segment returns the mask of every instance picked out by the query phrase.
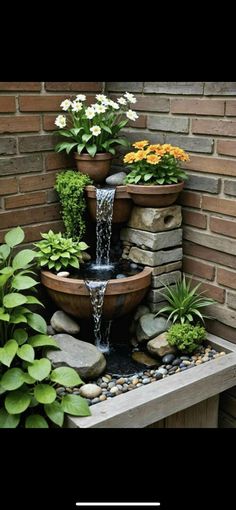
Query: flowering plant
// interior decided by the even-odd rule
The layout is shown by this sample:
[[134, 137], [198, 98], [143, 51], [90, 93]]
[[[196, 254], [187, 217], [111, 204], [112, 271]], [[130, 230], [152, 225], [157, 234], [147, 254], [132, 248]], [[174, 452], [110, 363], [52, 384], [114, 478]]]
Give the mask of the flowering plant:
[[99, 152], [108, 152], [115, 155], [115, 150], [113, 146], [117, 144], [127, 147], [131, 144], [126, 139], [118, 136], [119, 131], [126, 126], [129, 120], [135, 121], [139, 116], [130, 107], [130, 103], [136, 103], [136, 99], [133, 94], [126, 92], [122, 97], [118, 98], [116, 102], [110, 99], [105, 94], [96, 94], [97, 103], [87, 106], [85, 103], [87, 97], [83, 94], [78, 94], [73, 101], [66, 99], [61, 103], [62, 110], [68, 113], [68, 117], [62, 114], [58, 116], [55, 121], [56, 126], [60, 128], [59, 134], [67, 140], [56, 145], [55, 151], [59, 152], [64, 150], [69, 154], [71, 150], [76, 148], [78, 154], [87, 153], [93, 157]]
[[127, 184], [165, 185], [177, 183], [187, 179], [187, 175], [179, 165], [179, 161], [189, 161], [189, 156], [184, 151], [178, 147], [175, 147], [169, 144], [158, 144], [152, 145], [146, 140], [138, 141], [132, 144], [137, 151], [126, 154], [123, 160], [132, 170], [127, 176], [125, 180]]

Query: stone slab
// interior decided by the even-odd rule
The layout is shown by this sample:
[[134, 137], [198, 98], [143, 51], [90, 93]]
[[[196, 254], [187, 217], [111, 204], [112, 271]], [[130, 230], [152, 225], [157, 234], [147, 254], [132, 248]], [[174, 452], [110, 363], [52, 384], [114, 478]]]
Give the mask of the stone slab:
[[125, 228], [121, 230], [120, 237], [121, 241], [128, 241], [144, 249], [148, 248], [154, 251], [159, 250], [170, 247], [177, 246], [182, 244], [182, 229], [177, 229], [166, 232], [153, 233], [135, 229], [131, 228]]
[[152, 277], [151, 287], [156, 289], [159, 288], [163, 287], [163, 285], [168, 285], [173, 284], [181, 280], [181, 272], [179, 271], [173, 271], [175, 272], [168, 273], [161, 275]]
[[177, 261], [172, 263], [154, 267], [152, 271], [152, 275], [154, 276], [159, 275], [170, 272], [176, 270], [181, 269], [182, 267], [182, 263], [181, 261]]
[[[161, 294], [165, 292], [165, 287], [162, 287], [158, 289], [151, 289], [148, 294], [147, 297], [148, 302], [151, 302], [156, 303], [160, 302], [164, 300], [164, 296], [165, 295]], [[174, 287], [172, 286], [174, 285], [170, 285], [170, 288]]]
[[128, 222], [128, 227], [142, 230], [150, 232], [161, 232], [169, 230], [180, 227], [182, 222], [181, 206], [177, 205], [172, 206], [160, 208], [154, 208], [142, 207], [134, 206], [132, 210], [130, 218]]
[[182, 248], [175, 248], [168, 250], [161, 250], [153, 252], [147, 250], [143, 250], [137, 247], [132, 247], [129, 254], [129, 259], [134, 262], [153, 267], [174, 261], [182, 260], [183, 252]]

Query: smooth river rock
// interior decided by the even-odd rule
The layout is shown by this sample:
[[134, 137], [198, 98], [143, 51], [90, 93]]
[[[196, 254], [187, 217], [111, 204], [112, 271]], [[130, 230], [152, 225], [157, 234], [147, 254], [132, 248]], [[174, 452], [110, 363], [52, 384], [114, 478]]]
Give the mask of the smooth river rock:
[[102, 392], [102, 388], [95, 384], [86, 384], [80, 388], [80, 395], [86, 398], [92, 399], [98, 397]]
[[142, 342], [142, 341], [151, 339], [155, 337], [159, 334], [167, 330], [167, 321], [165, 318], [161, 317], [155, 317], [155, 315], [150, 313], [144, 315], [139, 319], [136, 333], [138, 342]]
[[56, 334], [54, 337], [61, 350], [47, 350], [47, 357], [52, 363], [54, 368], [64, 366], [68, 366], [75, 369], [83, 379], [90, 378], [96, 378], [105, 370], [106, 362], [104, 355], [92, 344], [79, 340], [67, 334]]
[[53, 315], [51, 319], [51, 325], [55, 331], [67, 333], [72, 335], [75, 334], [79, 333], [80, 329], [80, 326], [68, 315], [65, 312], [61, 311], [56, 311]]
[[155, 356], [162, 357], [168, 354], [175, 353], [176, 351], [174, 347], [169, 345], [166, 338], [167, 336], [167, 332], [165, 332], [150, 340], [147, 344], [147, 348], [150, 353]]
[[107, 177], [105, 181], [106, 183], [106, 184], [115, 186], [122, 185], [124, 184], [124, 180], [126, 176], [126, 173], [124, 172], [119, 172], [117, 173], [116, 173]]
[[155, 366], [158, 364], [157, 360], [146, 354], [142, 352], [137, 351], [132, 353], [132, 358], [137, 362], [145, 365], [151, 367], [151, 366]]

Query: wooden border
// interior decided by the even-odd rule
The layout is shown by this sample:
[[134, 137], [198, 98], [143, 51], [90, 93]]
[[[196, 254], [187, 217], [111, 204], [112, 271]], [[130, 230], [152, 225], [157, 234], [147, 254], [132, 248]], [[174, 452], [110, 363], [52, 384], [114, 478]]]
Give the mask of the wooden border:
[[208, 340], [211, 345], [219, 351], [224, 350], [227, 354], [204, 364], [199, 365], [183, 373], [175, 374], [158, 381], [117, 396], [107, 401], [102, 402], [91, 407], [92, 416], [86, 417], [80, 417], [68, 416], [66, 426], [70, 428], [141, 428], [145, 427], [220, 393], [236, 384], [236, 345], [233, 344], [214, 335], [208, 334]]

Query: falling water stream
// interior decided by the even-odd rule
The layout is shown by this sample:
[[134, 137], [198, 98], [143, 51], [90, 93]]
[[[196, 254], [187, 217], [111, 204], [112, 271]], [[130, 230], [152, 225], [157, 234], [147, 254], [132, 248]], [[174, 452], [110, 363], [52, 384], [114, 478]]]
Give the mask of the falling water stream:
[[[115, 193], [115, 188], [96, 188], [96, 253], [96, 264], [92, 266], [99, 274], [99, 270], [109, 269], [110, 265], [110, 248], [112, 229], [113, 206]], [[111, 325], [111, 321], [108, 322], [103, 337], [101, 330], [101, 324], [104, 296], [107, 286], [108, 280], [94, 280], [86, 279], [85, 282], [90, 294], [91, 302], [93, 310], [94, 328], [95, 344], [100, 351], [105, 352], [109, 352], [109, 341]]]

